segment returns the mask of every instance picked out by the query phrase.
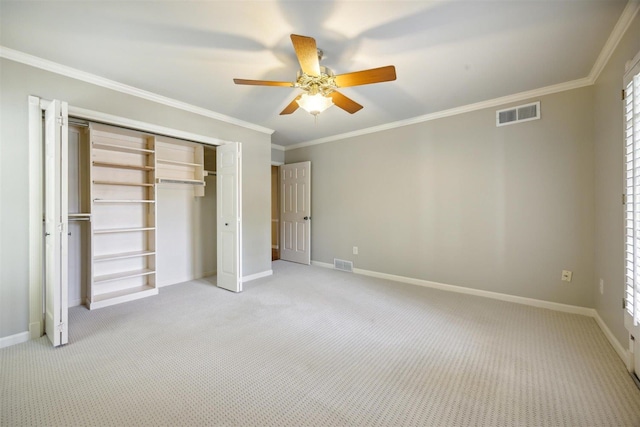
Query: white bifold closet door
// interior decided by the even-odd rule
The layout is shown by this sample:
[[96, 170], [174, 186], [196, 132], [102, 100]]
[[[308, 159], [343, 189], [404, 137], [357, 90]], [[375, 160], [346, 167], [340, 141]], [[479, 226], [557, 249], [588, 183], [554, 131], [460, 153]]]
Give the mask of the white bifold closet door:
[[68, 343], [68, 182], [68, 148], [67, 103], [55, 100], [47, 108], [45, 112], [45, 152], [44, 159], [45, 181], [45, 207], [44, 211], [45, 235], [45, 329], [48, 338], [55, 347]]
[[217, 286], [235, 292], [242, 292], [241, 267], [241, 179], [241, 143], [234, 142], [216, 147], [217, 214]]

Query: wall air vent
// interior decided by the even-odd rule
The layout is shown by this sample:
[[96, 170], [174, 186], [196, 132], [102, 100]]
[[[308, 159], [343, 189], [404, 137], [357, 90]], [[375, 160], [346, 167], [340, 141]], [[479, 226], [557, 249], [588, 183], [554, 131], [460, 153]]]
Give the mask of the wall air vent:
[[334, 268], [343, 271], [349, 272], [353, 272], [353, 262], [345, 260], [335, 259], [334, 260]]
[[501, 126], [528, 121], [540, 119], [540, 101], [533, 103], [496, 111], [496, 126]]

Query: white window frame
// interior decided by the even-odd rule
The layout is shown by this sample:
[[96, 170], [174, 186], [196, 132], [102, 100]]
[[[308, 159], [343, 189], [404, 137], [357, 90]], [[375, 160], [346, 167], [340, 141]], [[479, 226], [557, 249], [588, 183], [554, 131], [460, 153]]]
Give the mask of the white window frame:
[[640, 338], [640, 52], [635, 58], [627, 63], [623, 80], [624, 90], [623, 119], [624, 193], [625, 199], [624, 214], [624, 244], [625, 264], [624, 276], [625, 280], [624, 301], [624, 321], [626, 329], [635, 337]]

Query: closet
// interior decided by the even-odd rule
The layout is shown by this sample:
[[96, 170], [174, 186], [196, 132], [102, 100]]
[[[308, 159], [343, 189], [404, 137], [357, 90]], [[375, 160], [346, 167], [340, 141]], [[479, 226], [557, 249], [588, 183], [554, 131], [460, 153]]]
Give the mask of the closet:
[[216, 274], [216, 209], [215, 148], [184, 140], [95, 123], [82, 126], [70, 125], [68, 133], [68, 250], [69, 306], [84, 304], [91, 310], [157, 294], [159, 287]]

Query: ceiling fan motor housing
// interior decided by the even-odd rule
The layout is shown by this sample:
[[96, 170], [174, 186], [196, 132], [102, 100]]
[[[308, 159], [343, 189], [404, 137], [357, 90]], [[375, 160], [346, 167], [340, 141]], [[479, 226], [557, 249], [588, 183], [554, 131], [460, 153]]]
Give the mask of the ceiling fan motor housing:
[[320, 66], [320, 76], [311, 76], [305, 73], [301, 69], [297, 73], [297, 77], [295, 86], [307, 92], [311, 95], [314, 95], [319, 93], [326, 96], [338, 88], [335, 82], [335, 73], [329, 68], [324, 66]]

